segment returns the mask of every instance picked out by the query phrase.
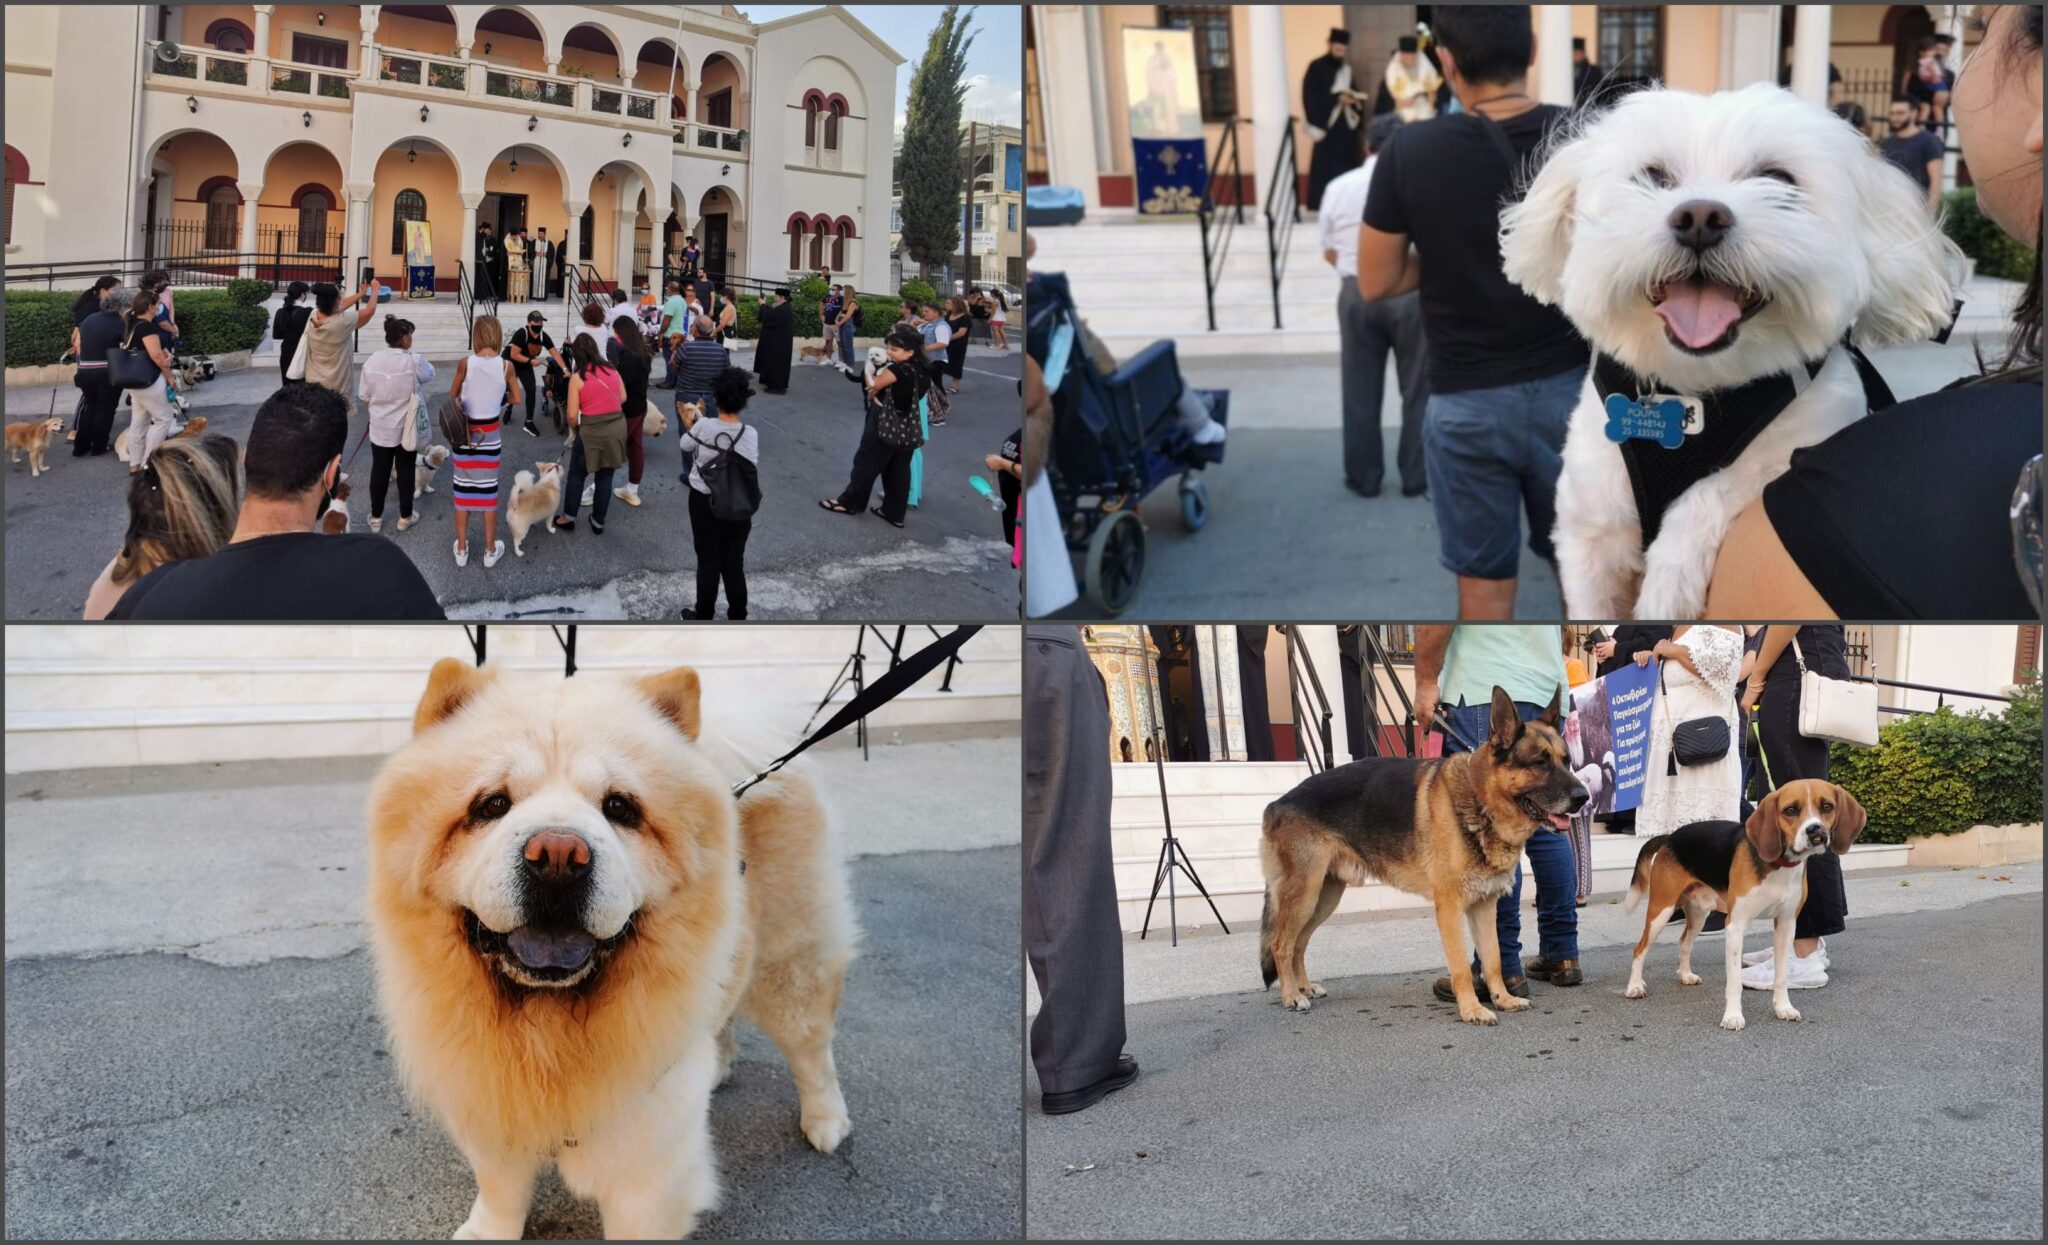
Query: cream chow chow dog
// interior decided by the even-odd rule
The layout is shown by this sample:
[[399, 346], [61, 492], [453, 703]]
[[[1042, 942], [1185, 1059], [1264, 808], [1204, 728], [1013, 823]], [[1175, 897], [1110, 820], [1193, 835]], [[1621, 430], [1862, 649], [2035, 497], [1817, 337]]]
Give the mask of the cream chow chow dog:
[[831, 1052], [835, 1018], [856, 935], [843, 871], [821, 806], [805, 779], [783, 771], [733, 799], [730, 785], [746, 773], [729, 748], [700, 738], [699, 678], [686, 668], [625, 683], [584, 676], [541, 687], [447, 658], [434, 667], [415, 715], [414, 737], [385, 764], [370, 794], [370, 919], [380, 1001], [403, 1082], [443, 1125], [474, 1170], [479, 1192], [457, 1238], [519, 1239], [540, 1168], [552, 1161], [573, 1193], [597, 1201], [608, 1237], [680, 1237], [719, 1202], [720, 1188], [708, 1120], [711, 1093], [733, 1061], [735, 1017], [755, 1022], [783, 1051], [797, 1088], [801, 1131], [814, 1149], [830, 1153], [851, 1131]]
[[1595, 348], [1594, 366], [1566, 434], [1554, 539], [1568, 618], [1698, 618], [1718, 549], [1730, 523], [1787, 464], [1794, 449], [1820, 442], [1885, 401], [1884, 385], [1855, 348], [1932, 339], [1952, 322], [1959, 254], [1925, 211], [1923, 192], [1839, 118], [1772, 85], [1710, 95], [1650, 89], [1629, 96], [1556, 145], [1520, 200], [1501, 214], [1504, 273], [1537, 299], [1560, 308]]

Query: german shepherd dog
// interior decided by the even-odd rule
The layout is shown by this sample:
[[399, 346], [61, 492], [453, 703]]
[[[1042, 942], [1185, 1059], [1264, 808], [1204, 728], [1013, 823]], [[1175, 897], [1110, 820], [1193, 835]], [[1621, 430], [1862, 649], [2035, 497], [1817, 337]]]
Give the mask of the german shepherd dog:
[[1488, 736], [1476, 751], [1435, 759], [1376, 758], [1357, 761], [1311, 776], [1265, 809], [1261, 855], [1266, 885], [1260, 948], [1261, 975], [1268, 986], [1279, 979], [1285, 1008], [1304, 1012], [1327, 991], [1305, 975], [1304, 958], [1308, 939], [1336, 908], [1345, 887], [1375, 879], [1432, 901], [1462, 1022], [1494, 1025], [1497, 1014], [1478, 1001], [1467, 957], [1464, 928], [1471, 929], [1493, 1006], [1514, 1012], [1531, 1004], [1509, 994], [1503, 981], [1495, 915], [1496, 899], [1508, 889], [1524, 844], [1540, 829], [1567, 829], [1569, 816], [1588, 802], [1588, 792], [1570, 769], [1565, 742], [1558, 730], [1561, 690], [1536, 720], [1524, 724], [1506, 690], [1494, 687]]

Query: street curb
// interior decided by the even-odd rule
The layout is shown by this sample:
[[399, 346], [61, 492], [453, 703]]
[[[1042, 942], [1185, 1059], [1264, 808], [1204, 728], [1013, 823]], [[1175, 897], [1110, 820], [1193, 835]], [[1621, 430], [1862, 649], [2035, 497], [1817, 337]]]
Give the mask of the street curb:
[[[6, 368], [4, 382], [5, 388], [37, 387], [46, 385], [59, 386], [72, 383], [76, 370], [75, 364], [51, 364]], [[241, 350], [212, 356], [217, 375], [248, 370], [252, 365], [254, 350]]]

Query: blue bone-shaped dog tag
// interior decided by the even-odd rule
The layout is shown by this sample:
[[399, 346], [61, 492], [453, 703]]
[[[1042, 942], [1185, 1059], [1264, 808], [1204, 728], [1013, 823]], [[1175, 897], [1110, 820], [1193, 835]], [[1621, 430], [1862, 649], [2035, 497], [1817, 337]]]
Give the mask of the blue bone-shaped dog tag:
[[1604, 407], [1608, 417], [1604, 429], [1607, 439], [1618, 444], [1637, 439], [1651, 441], [1667, 449], [1676, 449], [1682, 445], [1687, 431], [1688, 409], [1685, 403], [1674, 397], [1659, 395], [1635, 400], [1619, 393], [1606, 397]]

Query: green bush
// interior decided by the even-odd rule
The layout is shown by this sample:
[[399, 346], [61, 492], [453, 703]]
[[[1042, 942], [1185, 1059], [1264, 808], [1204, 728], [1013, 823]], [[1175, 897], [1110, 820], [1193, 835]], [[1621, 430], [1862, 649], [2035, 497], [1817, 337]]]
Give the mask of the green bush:
[[1870, 818], [1863, 841], [1897, 843], [1915, 835], [1954, 834], [1978, 824], [2003, 825], [2039, 821], [2042, 807], [2042, 697], [2039, 682], [2023, 684], [2002, 712], [1940, 710], [1883, 724], [1878, 746], [1866, 749], [1837, 745], [1832, 749], [1832, 779], [1862, 801]]
[[1965, 253], [1977, 261], [1978, 270], [1986, 275], [2024, 282], [2035, 272], [2040, 260], [2033, 250], [2014, 240], [1978, 209], [1976, 188], [1970, 187], [1949, 192], [1943, 198], [1943, 230]]
[[747, 340], [757, 340], [759, 336], [758, 299], [752, 296], [740, 296], [735, 303], [737, 310], [735, 328], [739, 338]]
[[937, 289], [928, 282], [913, 278], [904, 283], [899, 298], [920, 305], [925, 302], [937, 300]]
[[56, 363], [68, 347], [73, 324], [69, 308], [81, 291], [27, 291], [7, 290], [4, 297], [5, 335], [5, 365], [9, 367], [35, 366]]
[[[267, 297], [269, 284], [260, 282], [234, 282], [229, 289], [187, 289], [176, 294], [177, 320], [188, 349], [214, 354], [253, 349], [261, 341], [269, 318], [263, 307], [236, 301], [237, 297], [248, 298], [250, 291], [235, 286], [260, 286]], [[4, 296], [6, 335], [5, 366], [14, 367], [56, 364], [67, 349], [73, 325], [69, 309], [81, 291], [43, 291], [7, 290]]]
[[216, 297], [200, 302], [196, 308], [189, 305], [190, 294], [180, 296], [177, 301], [178, 324], [186, 349], [213, 355], [254, 349], [262, 340], [269, 318], [263, 307], [234, 304], [218, 291], [203, 291]]
[[229, 282], [226, 288], [226, 293], [230, 302], [239, 306], [259, 306], [275, 292], [275, 286], [270, 282], [254, 279], [237, 278]]

